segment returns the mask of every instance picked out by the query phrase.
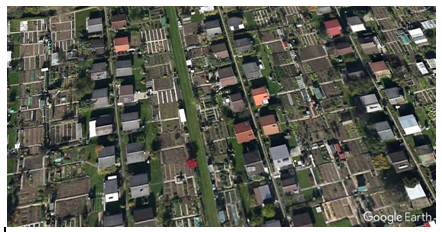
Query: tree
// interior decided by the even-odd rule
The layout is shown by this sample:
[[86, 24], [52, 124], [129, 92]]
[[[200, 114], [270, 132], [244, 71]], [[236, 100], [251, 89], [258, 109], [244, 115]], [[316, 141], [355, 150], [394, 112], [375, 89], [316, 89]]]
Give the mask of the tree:
[[267, 204], [262, 208], [262, 212], [261, 210], [263, 216], [267, 218], [273, 218], [275, 215], [276, 214], [274, 205], [272, 204]]
[[414, 188], [419, 182], [419, 180], [415, 177], [412, 178], [406, 177], [402, 179], [403, 184], [407, 187], [412, 188]]
[[387, 160], [383, 154], [375, 156], [372, 160], [372, 162], [374, 166], [377, 171], [386, 170], [390, 168], [390, 166]]

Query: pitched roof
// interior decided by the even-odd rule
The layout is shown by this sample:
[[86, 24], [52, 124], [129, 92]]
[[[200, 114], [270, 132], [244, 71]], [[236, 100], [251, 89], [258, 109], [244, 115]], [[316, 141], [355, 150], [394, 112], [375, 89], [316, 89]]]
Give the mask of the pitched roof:
[[115, 155], [112, 156], [103, 157], [99, 157], [98, 160], [98, 167], [101, 168], [105, 168], [110, 167], [115, 165]]
[[141, 222], [149, 220], [154, 219], [154, 215], [153, 208], [151, 207], [146, 207], [148, 208], [138, 209], [133, 210], [134, 221], [137, 223], [137, 222]]
[[97, 89], [93, 90], [92, 95], [92, 99], [100, 98], [105, 97], [109, 96], [108, 95], [108, 88], [104, 88], [100, 89]]
[[357, 16], [353, 16], [351, 17], [347, 17], [347, 23], [352, 26], [358, 25], [363, 23], [362, 22], [361, 19]]
[[410, 200], [413, 200], [421, 198], [426, 197], [426, 195], [420, 183], [417, 183], [415, 187], [411, 188], [406, 186], [404, 186], [408, 196]]
[[243, 161], [245, 165], [257, 162], [262, 161], [260, 154], [258, 150], [253, 150], [255, 151], [248, 152], [243, 154]]
[[117, 60], [116, 63], [116, 67], [117, 69], [120, 68], [132, 67], [132, 60], [126, 59], [124, 60]]
[[101, 17], [99, 18], [89, 18], [88, 22], [88, 26], [99, 25], [103, 24], [102, 23], [102, 19]]
[[325, 21], [324, 24], [327, 29], [328, 34], [331, 36], [333, 36], [341, 34], [341, 26], [338, 20], [336, 19], [332, 19], [334, 20]]
[[133, 86], [134, 85], [124, 85], [120, 86], [119, 90], [119, 94], [120, 96], [123, 95], [132, 95], [134, 93]]
[[229, 26], [235, 26], [233, 27], [238, 26], [243, 23], [241, 22], [240, 18], [236, 17], [230, 17], [229, 19], [228, 17], [228, 22]]
[[381, 139], [381, 140], [385, 141], [386, 140], [390, 140], [395, 138], [390, 126], [388, 122], [386, 121], [382, 121], [384, 122], [379, 122], [375, 124], [376, 131], [377, 131]]
[[390, 130], [391, 129], [389, 123], [386, 121], [381, 121], [383, 122], [379, 122], [375, 124], [375, 127], [378, 132], [386, 130]]
[[377, 98], [375, 94], [368, 94], [370, 95], [365, 95], [360, 97], [361, 102], [365, 105], [363, 106], [367, 106], [369, 105], [378, 103], [378, 102]]
[[127, 36], [123, 37], [115, 38], [114, 41], [114, 46], [118, 46], [129, 45], [129, 37]]
[[253, 62], [250, 62], [242, 64], [243, 69], [247, 78], [250, 79], [254, 79], [260, 77], [261, 75], [259, 71], [260, 70], [258, 65], [257, 63], [252, 61]]
[[110, 156], [114, 156], [116, 154], [115, 151], [115, 146], [113, 145], [111, 146], [107, 146], [103, 148], [103, 149], [99, 151], [98, 157], [101, 158]]
[[103, 115], [97, 118], [96, 123], [96, 127], [102, 126], [104, 125], [108, 125], [113, 123], [113, 115], [107, 114], [109, 115]]
[[225, 67], [219, 68], [218, 71], [219, 78], [222, 79], [228, 77], [235, 76], [233, 69], [231, 66], [227, 66]]
[[259, 118], [261, 126], [272, 125], [270, 124], [275, 124], [276, 122], [275, 116], [272, 114], [264, 116], [263, 116]]
[[241, 94], [242, 93], [238, 93], [234, 94], [231, 94], [230, 96], [230, 100], [233, 102], [237, 101], [241, 101], [243, 100]]
[[393, 164], [394, 163], [395, 163], [403, 161], [408, 160], [404, 151], [397, 151], [399, 152], [389, 153], [388, 155], [390, 158]]
[[384, 61], [377, 61], [379, 62], [374, 62], [370, 64], [370, 66], [373, 72], [384, 71], [384, 70], [388, 70], [388, 69]]
[[132, 121], [135, 120], [139, 119], [139, 117], [138, 112], [131, 112], [129, 113], [124, 113], [122, 116], [122, 122]]
[[126, 148], [126, 152], [128, 153], [132, 153], [136, 152], [143, 151], [143, 147], [138, 143], [131, 143], [127, 145]]
[[288, 158], [290, 157], [287, 146], [284, 144], [282, 145], [277, 146], [269, 148], [269, 152], [273, 160], [278, 160]]
[[208, 29], [220, 27], [220, 23], [218, 19], [214, 20], [212, 20], [204, 22], [206, 30], [207, 29]]
[[252, 130], [252, 128], [249, 122], [250, 121], [244, 121], [246, 122], [242, 122], [234, 125], [233, 127], [235, 134], [237, 134]]
[[415, 149], [419, 156], [420, 155], [424, 155], [428, 154], [433, 153], [434, 150], [433, 149], [431, 145], [429, 144], [425, 144], [427, 145], [423, 145], [416, 147], [415, 148]]
[[398, 87], [394, 87], [392, 88], [385, 89], [382, 91], [384, 91], [388, 99], [392, 99], [397, 98], [403, 95], [400, 94], [400, 88]]
[[267, 94], [267, 90], [265, 86], [257, 88], [254, 89], [251, 89], [251, 93], [253, 97], [254, 96], [262, 94]]
[[235, 39], [234, 42], [236, 47], [249, 46], [251, 45], [249, 40], [246, 38], [241, 38], [239, 39]]
[[308, 212], [304, 212], [304, 213], [293, 215], [292, 219], [294, 227], [312, 226], [313, 226], [310, 216]]
[[118, 191], [118, 180], [116, 179], [112, 179], [110, 180], [106, 180], [104, 184], [105, 194], [109, 194], [114, 193]]
[[118, 214], [107, 216], [105, 214], [104, 219], [104, 227], [108, 227], [121, 226], [123, 225], [123, 216], [120, 212], [120, 214]]
[[198, 32], [199, 24], [200, 26], [201, 22], [191, 22], [193, 23], [188, 23], [183, 25], [183, 29], [186, 36], [188, 35], [195, 34]]
[[148, 174], [146, 173], [140, 173], [142, 174], [138, 174], [131, 176], [130, 181], [131, 188], [132, 187], [148, 184]]
[[100, 38], [101, 39], [92, 39], [90, 44], [90, 48], [98, 48], [103, 47], [105, 46], [105, 42], [104, 39]]
[[101, 62], [97, 63], [93, 63], [91, 66], [91, 73], [102, 72], [107, 70], [107, 67], [106, 62]]
[[401, 125], [404, 129], [407, 128], [411, 127], [418, 126], [418, 124], [414, 116], [415, 115], [410, 114], [405, 116], [399, 117], [399, 120]]
[[279, 220], [272, 220], [267, 222], [262, 226], [265, 227], [281, 227], [281, 224]]
[[224, 42], [212, 43], [211, 45], [211, 49], [213, 53], [221, 52], [223, 51], [227, 51], [226, 43], [223, 41]]
[[264, 200], [270, 199], [272, 198], [272, 194], [271, 193], [268, 185], [264, 185], [259, 187], [258, 187], [254, 189], [255, 196], [257, 201], [258, 205], [262, 204]]
[[111, 16], [111, 22], [126, 21], [126, 14], [118, 14], [120, 15], [115, 15]]

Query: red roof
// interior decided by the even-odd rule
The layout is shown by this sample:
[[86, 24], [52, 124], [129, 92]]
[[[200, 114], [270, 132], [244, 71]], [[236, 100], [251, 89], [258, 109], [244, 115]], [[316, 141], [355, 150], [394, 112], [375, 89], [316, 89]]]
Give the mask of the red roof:
[[341, 149], [338, 143], [337, 143], [333, 145], [335, 146], [335, 148], [338, 153], [342, 153]]
[[340, 160], [345, 160], [346, 158], [345, 154], [344, 153], [340, 153], [339, 156]]
[[385, 63], [384, 61], [377, 61], [379, 62], [374, 62], [370, 64], [370, 66], [373, 72], [384, 71], [384, 70], [388, 70], [388, 68]]
[[338, 20], [336, 19], [332, 19], [334, 20], [325, 21], [324, 24], [327, 29], [328, 34], [332, 37], [337, 35], [341, 34], [341, 26]]

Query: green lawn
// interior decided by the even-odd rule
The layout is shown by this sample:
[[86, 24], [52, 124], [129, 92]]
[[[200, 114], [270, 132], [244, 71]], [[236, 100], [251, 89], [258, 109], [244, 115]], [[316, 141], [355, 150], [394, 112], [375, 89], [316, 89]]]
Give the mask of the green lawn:
[[248, 190], [246, 186], [240, 186], [240, 195], [242, 199], [242, 202], [246, 211], [248, 211], [245, 213], [249, 213], [250, 212], [249, 205], [249, 194]]
[[193, 149], [197, 151], [198, 166], [200, 177], [203, 198], [203, 202], [209, 226], [214, 227], [219, 225], [216, 208], [211, 182], [204, 150], [203, 149], [202, 139], [196, 109], [193, 103], [193, 97], [192, 90], [185, 60], [184, 52], [182, 46], [175, 7], [171, 6], [165, 7], [170, 28], [169, 29], [174, 58], [180, 82], [180, 87], [183, 94], [185, 108], [187, 116], [187, 123], [189, 126], [189, 132], [191, 139]]
[[20, 56], [20, 46], [16, 45], [15, 44], [12, 48], [12, 58], [19, 58]]
[[314, 227], [326, 227], [326, 224], [323, 216], [322, 213], [317, 213], [315, 207], [312, 207], [312, 210], [315, 222], [314, 225]]
[[93, 212], [95, 213], [90, 213], [88, 216], [88, 227], [97, 227], [98, 225], [98, 212]]
[[86, 30], [86, 18], [88, 18], [89, 17], [91, 12], [95, 12], [99, 10], [96, 9], [91, 9], [83, 11], [82, 11], [75, 13], [75, 17], [76, 33], [76, 38], [80, 37], [82, 31]]
[[330, 227], [352, 227], [351, 223], [348, 218], [344, 218], [344, 219], [330, 223]]
[[195, 22], [200, 21], [204, 19], [204, 15], [199, 13], [199, 11], [197, 10], [195, 10], [195, 14], [191, 16], [191, 22]]
[[261, 59], [263, 63], [265, 69], [261, 70], [261, 72], [262, 76], [266, 77], [270, 75], [271, 71], [270, 63], [269, 62], [268, 57], [268, 53], [267, 53], [265, 48], [264, 45], [262, 45], [259, 47], [259, 51], [261, 55]]
[[[17, 132], [18, 129], [15, 127], [11, 128], [8, 128], [7, 134], [8, 138], [8, 149], [10, 149], [14, 147], [15, 145], [16, 140]], [[13, 114], [16, 115], [17, 115], [17, 113]], [[11, 121], [12, 123], [12, 118]]]
[[271, 80], [267, 78], [266, 77], [267, 85], [269, 92], [270, 95], [275, 94], [283, 87], [277, 83], [276, 83]]
[[[422, 107], [415, 109], [415, 111], [419, 122], [422, 127], [424, 127], [422, 130], [422, 134], [423, 134], [429, 137], [430, 140], [432, 145], [435, 146], [436, 136], [436, 130], [427, 115], [425, 111]], [[425, 127], [425, 123], [426, 121], [429, 126], [429, 127], [428, 131]]]
[[20, 44], [21, 34], [19, 33], [15, 34], [10, 35], [10, 42], [14, 44], [18, 44], [16, 45]]
[[300, 188], [305, 188], [313, 186], [313, 183], [310, 181], [309, 174], [311, 174], [310, 170], [308, 169], [304, 169], [306, 170], [297, 171], [296, 173]]
[[245, 19], [246, 17], [247, 24], [251, 27], [256, 27], [256, 22], [254, 21], [254, 17], [252, 13], [250, 12], [246, 12], [245, 14], [244, 12]]
[[10, 85], [15, 84], [19, 84], [19, 80], [20, 74], [17, 72], [9, 72], [7, 76], [8, 78], [8, 84]]
[[142, 68], [141, 68], [144, 63], [144, 61], [141, 57], [141, 60], [136, 54], [133, 58], [133, 64], [132, 69], [133, 67], [133, 73], [135, 81], [135, 88], [136, 90], [140, 90], [142, 92], [146, 91], [146, 85], [141, 83], [141, 82], [144, 78], [144, 76], [145, 75], [141, 74], [142, 70]]
[[151, 181], [151, 185], [150, 183], [151, 191], [156, 195], [154, 196], [158, 196], [158, 194], [162, 192], [163, 186], [162, 172], [161, 169], [159, 159], [160, 158], [154, 157], [151, 159], [150, 166], [151, 170], [150, 171]]
[[[243, 147], [242, 145], [238, 143], [236, 139], [229, 139], [228, 142], [232, 147], [234, 149], [235, 157], [235, 172], [238, 174], [242, 174], [245, 178], [247, 175], [244, 165], [242, 156], [243, 154]], [[227, 124], [227, 126], [229, 131], [230, 137], [235, 137], [235, 135], [233, 129], [233, 125], [234, 121], [232, 118]]]
[[96, 197], [99, 193], [103, 193], [103, 190], [104, 176], [98, 175], [97, 170], [98, 169], [86, 163], [84, 167], [85, 169], [85, 173], [90, 176], [91, 176], [92, 180], [92, 184], [91, 188], [94, 189], [95, 187], [95, 193]]
[[7, 103], [7, 107], [12, 109], [16, 112], [18, 111], [19, 105], [19, 101], [17, 100], [20, 95], [20, 91], [19, 86], [12, 86], [7, 93], [7, 97], [8, 101]]
[[7, 173], [11, 173], [15, 172], [15, 159], [9, 158], [7, 160]]
[[11, 20], [10, 23], [10, 32], [19, 32], [20, 30], [20, 21], [22, 20]]

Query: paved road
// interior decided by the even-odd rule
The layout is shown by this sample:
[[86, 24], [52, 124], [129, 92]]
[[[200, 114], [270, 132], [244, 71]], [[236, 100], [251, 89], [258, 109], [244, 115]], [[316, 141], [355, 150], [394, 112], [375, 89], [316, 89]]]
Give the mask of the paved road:
[[[258, 131], [257, 136], [265, 157], [267, 165], [270, 171], [270, 173], [273, 173], [273, 169], [270, 164], [272, 164], [271, 163], [268, 157], [268, 153], [263, 141], [259, 132]], [[278, 201], [281, 206], [281, 210], [284, 217], [285, 218], [286, 218], [286, 214], [284, 206], [282, 204], [283, 202], [279, 191], [278, 186], [273, 176], [271, 176], [271, 180], [272, 180]], [[248, 94], [244, 93], [245, 98], [246, 98], [249, 110], [252, 116], [252, 120], [254, 124], [255, 128], [259, 128], [255, 118], [253, 115], [254, 115], [250, 102], [251, 102], [248, 98]], [[218, 8], [217, 6], [219, 14], [222, 20], [221, 21], [225, 32], [228, 33], [229, 31], [225, 24], [223, 14], [219, 6]], [[233, 51], [231, 37], [227, 35], [227, 40], [230, 51]], [[239, 66], [236, 60], [235, 54], [234, 56], [233, 54], [233, 59], [238, 74], [240, 74]], [[242, 77], [239, 77], [242, 87], [243, 90], [246, 90], [245, 85]]]
[[[412, 150], [409, 145], [403, 134], [402, 130], [399, 128], [403, 128], [397, 123], [397, 118], [393, 115], [388, 107], [386, 107], [389, 115], [392, 120], [393, 118], [393, 121], [396, 127], [397, 127], [402, 140], [405, 145], [405, 146], [420, 174], [432, 196], [435, 202], [436, 200], [436, 196], [429, 181], [425, 174], [422, 170], [421, 167], [420, 162], [417, 161], [413, 151]], [[351, 36], [349, 36], [358, 55], [363, 65], [366, 70], [369, 70], [360, 53], [359, 49]], [[381, 99], [384, 99], [383, 94], [382, 96], [381, 91], [378, 86], [375, 82], [371, 74], [369, 73], [371, 81], [376, 88], [377, 92]], [[337, 12], [339, 17], [341, 17], [340, 14], [339, 10], [335, 8]]]

